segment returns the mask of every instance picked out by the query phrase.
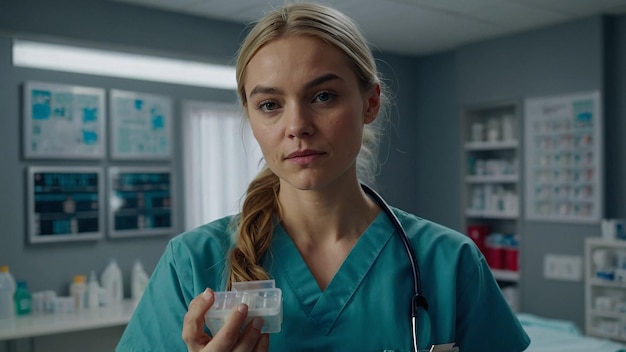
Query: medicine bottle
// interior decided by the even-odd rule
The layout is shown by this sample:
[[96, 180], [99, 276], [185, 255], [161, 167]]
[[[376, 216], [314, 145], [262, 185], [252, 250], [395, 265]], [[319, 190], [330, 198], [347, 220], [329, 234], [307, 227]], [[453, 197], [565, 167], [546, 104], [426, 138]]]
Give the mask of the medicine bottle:
[[91, 271], [89, 280], [87, 286], [87, 308], [96, 308], [100, 306], [100, 290], [101, 288], [97, 280], [95, 272]]
[[16, 285], [15, 280], [11, 274], [8, 266], [0, 266], [0, 319], [5, 319], [10, 318], [15, 316], [15, 310], [14, 297], [16, 289]]
[[141, 297], [149, 281], [149, 277], [145, 271], [141, 262], [138, 258], [134, 264], [131, 273], [131, 296], [133, 300], [138, 301]]
[[16, 291], [14, 295], [15, 311], [16, 315], [20, 316], [23, 315], [27, 315], [31, 313], [32, 301], [32, 296], [29, 290], [25, 281], [17, 281], [17, 287]]
[[76, 311], [79, 311], [86, 307], [86, 298], [87, 292], [86, 279], [86, 275], [75, 275], [73, 281], [70, 286], [70, 294], [74, 301], [74, 306]]
[[122, 301], [124, 296], [123, 293], [123, 278], [121, 270], [117, 263], [115, 259], [112, 258], [103, 272], [101, 276], [101, 284], [105, 291], [106, 292], [105, 305], [108, 305], [118, 303]]

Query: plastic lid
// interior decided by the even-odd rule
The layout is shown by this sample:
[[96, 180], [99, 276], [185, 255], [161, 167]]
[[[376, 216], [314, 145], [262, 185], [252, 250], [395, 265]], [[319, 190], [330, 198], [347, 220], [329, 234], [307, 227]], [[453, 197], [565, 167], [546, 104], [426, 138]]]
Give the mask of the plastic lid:
[[25, 281], [17, 281], [16, 284], [17, 284], [17, 288], [26, 289], [27, 289], [27, 282]]
[[75, 275], [74, 278], [74, 282], [77, 283], [85, 283], [86, 281], [86, 276], [84, 275]]
[[0, 272], [9, 272], [9, 266], [5, 265], [0, 267]]

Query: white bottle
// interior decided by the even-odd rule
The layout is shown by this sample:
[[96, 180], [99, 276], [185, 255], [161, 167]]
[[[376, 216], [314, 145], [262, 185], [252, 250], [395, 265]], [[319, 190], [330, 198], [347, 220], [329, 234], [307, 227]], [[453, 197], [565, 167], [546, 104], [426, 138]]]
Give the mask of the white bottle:
[[94, 271], [91, 271], [89, 280], [87, 286], [87, 308], [96, 308], [100, 306], [100, 286], [97, 279]]
[[131, 274], [131, 296], [133, 300], [138, 301], [141, 297], [148, 283], [149, 277], [145, 271], [141, 262], [138, 258], [134, 264]]
[[115, 259], [111, 259], [109, 263], [103, 272], [101, 276], [101, 282], [102, 286], [105, 290], [106, 294], [106, 304], [111, 305], [121, 302], [123, 299], [123, 278], [121, 270], [117, 263]]
[[15, 280], [11, 274], [8, 266], [0, 266], [0, 319], [8, 319], [14, 317], [15, 315], [14, 295], [16, 290], [16, 284]]
[[86, 300], [87, 290], [86, 279], [85, 275], [75, 275], [73, 281], [70, 286], [70, 295], [74, 301], [74, 310], [79, 311], [83, 310], [86, 306]]

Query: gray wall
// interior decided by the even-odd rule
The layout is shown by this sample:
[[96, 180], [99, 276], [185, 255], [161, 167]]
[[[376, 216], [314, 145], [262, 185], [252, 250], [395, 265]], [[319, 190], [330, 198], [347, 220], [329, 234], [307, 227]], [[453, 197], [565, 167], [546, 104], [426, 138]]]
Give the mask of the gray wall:
[[[16, 2], [4, 3], [0, 13], [0, 28], [6, 35], [0, 37], [0, 83], [1, 87], [0, 102], [3, 127], [0, 131], [2, 178], [0, 193], [5, 201], [0, 216], [4, 240], [0, 249], [1, 262], [11, 264], [11, 271], [18, 278], [27, 280], [31, 290], [55, 289], [61, 294], [67, 293], [66, 285], [76, 273], [87, 273], [92, 269], [101, 272], [109, 257], [116, 257], [125, 274], [129, 274], [134, 259], [140, 258], [148, 269], [154, 266], [169, 237], [165, 236], [158, 237], [32, 245], [26, 243], [26, 222], [24, 216], [26, 208], [24, 175], [27, 165], [163, 165], [162, 163], [94, 161], [23, 160], [21, 152], [21, 91], [23, 82], [31, 80], [128, 90], [167, 95], [174, 98], [175, 121], [180, 120], [181, 99], [225, 101], [235, 102], [236, 97], [234, 91], [216, 90], [121, 79], [12, 67], [11, 62], [11, 40], [7, 35], [15, 33], [18, 37], [47, 36], [64, 41], [92, 42], [110, 47], [134, 46], [137, 51], [146, 52], [159, 51], [189, 56], [210, 56], [221, 62], [231, 62], [243, 26], [204, 21], [193, 18], [123, 6], [108, 2], [56, 1], [62, 5], [38, 2], [38, 11], [27, 1]], [[177, 172], [177, 196], [182, 198], [182, 145], [175, 142], [174, 155], [170, 164]], [[180, 124], [176, 122], [174, 128], [175, 137], [180, 141]], [[182, 215], [182, 202], [178, 202], [177, 211]], [[61, 8], [73, 8], [73, 11], [60, 11]], [[186, 43], [186, 51], [182, 50], [182, 43]], [[130, 288], [126, 285], [127, 295]]]
[[[459, 104], [463, 105], [503, 100], [518, 100], [528, 97], [565, 94], [573, 92], [599, 90], [603, 88], [604, 63], [603, 58], [603, 21], [597, 17], [556, 26], [545, 30], [534, 31], [464, 47], [457, 50], [457, 59]], [[575, 321], [580, 327], [584, 327], [584, 287], [582, 282], [576, 283], [547, 280], [543, 279], [543, 256], [548, 253], [583, 255], [585, 237], [598, 235], [599, 225], [590, 225], [521, 221], [521, 307], [526, 312], [548, 317], [561, 318]]]
[[[593, 18], [465, 46], [455, 50], [417, 58], [384, 53], [375, 53], [396, 101], [390, 112], [390, 127], [381, 152], [383, 167], [379, 179], [379, 188], [392, 204], [461, 231], [461, 175], [459, 109], [464, 105], [597, 89], [603, 90], [606, 104], [606, 215], [613, 217], [626, 217], [626, 162], [623, 158], [626, 103], [626, 20], [623, 16], [613, 19]], [[180, 100], [235, 101], [234, 92], [164, 84], [18, 68], [11, 66], [11, 37], [43, 38], [167, 55], [204, 59], [219, 63], [231, 63], [244, 31], [243, 26], [104, 1], [58, 0], [50, 2], [27, 0], [5, 0], [0, 3], [0, 117], [3, 123], [0, 132], [0, 193], [2, 197], [0, 263], [9, 264], [17, 277], [28, 281], [32, 290], [51, 288], [64, 295], [69, 279], [78, 271], [101, 270], [109, 257], [117, 257], [128, 279], [133, 259], [140, 258], [148, 270], [152, 269], [168, 240], [168, 236], [29, 246], [26, 242], [24, 171], [28, 165], [62, 165], [85, 164], [76, 162], [24, 160], [21, 155], [21, 84], [32, 80], [121, 89], [168, 95], [175, 99], [175, 111], [180, 111]], [[522, 309], [530, 313], [572, 320], [582, 327], [584, 319], [583, 283], [568, 283], [543, 280], [541, 265], [545, 253], [582, 254], [584, 238], [598, 235], [598, 226], [523, 222], [522, 227]], [[116, 328], [103, 331], [35, 339], [35, 350], [58, 351], [73, 350], [65, 343], [74, 339], [78, 346], [99, 337], [103, 351], [110, 350], [122, 329]], [[172, 165], [178, 172], [178, 196], [182, 195], [181, 148], [177, 144]], [[88, 164], [104, 166], [125, 164], [105, 160]], [[180, 137], [180, 124], [175, 131]]]
[[[75, 274], [88, 274], [91, 269], [100, 273], [110, 257], [116, 257], [124, 273], [126, 297], [130, 292], [129, 278], [133, 261], [139, 258], [150, 273], [171, 236], [161, 236], [145, 238], [105, 239], [97, 241], [31, 245], [26, 242], [25, 169], [30, 165], [153, 165], [162, 163], [97, 161], [89, 162], [46, 160], [23, 160], [21, 148], [21, 89], [24, 81], [39, 81], [119, 89], [167, 95], [174, 99], [175, 137], [180, 141], [180, 112], [182, 99], [236, 102], [235, 91], [218, 90], [148, 82], [13, 67], [11, 63], [11, 38], [15, 36], [27, 39], [31, 38], [90, 45], [190, 58], [200, 58], [218, 63], [232, 63], [244, 26], [212, 21], [101, 1], [21, 1], [1, 1], [0, 6], [0, 119], [2, 123], [0, 130], [0, 193], [3, 203], [0, 213], [1, 242], [0, 247], [0, 263], [9, 265], [15, 277], [27, 281], [32, 292], [51, 288], [61, 295], [68, 295], [67, 286]], [[111, 351], [122, 331], [121, 327], [79, 333], [65, 334], [18, 342], [17, 351], [27, 351], [31, 341], [35, 351], [78, 351], [89, 345], [93, 351]], [[182, 200], [182, 150], [179, 141], [174, 148], [174, 156], [170, 164], [177, 172], [176, 196]], [[176, 209], [181, 216], [184, 209], [180, 201]], [[5, 352], [6, 345], [0, 342], [0, 351]]]

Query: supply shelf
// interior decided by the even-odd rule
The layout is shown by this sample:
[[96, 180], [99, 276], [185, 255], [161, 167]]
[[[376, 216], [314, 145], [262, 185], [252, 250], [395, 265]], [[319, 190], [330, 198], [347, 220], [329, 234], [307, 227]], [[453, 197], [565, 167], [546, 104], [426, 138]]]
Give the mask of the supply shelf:
[[518, 285], [520, 280], [519, 257], [521, 203], [521, 130], [520, 103], [516, 101], [506, 101], [461, 107], [461, 150], [463, 163], [461, 179], [463, 183], [462, 188], [462, 225], [467, 235], [475, 241], [487, 260], [493, 274], [514, 311], [519, 311], [519, 289]]

